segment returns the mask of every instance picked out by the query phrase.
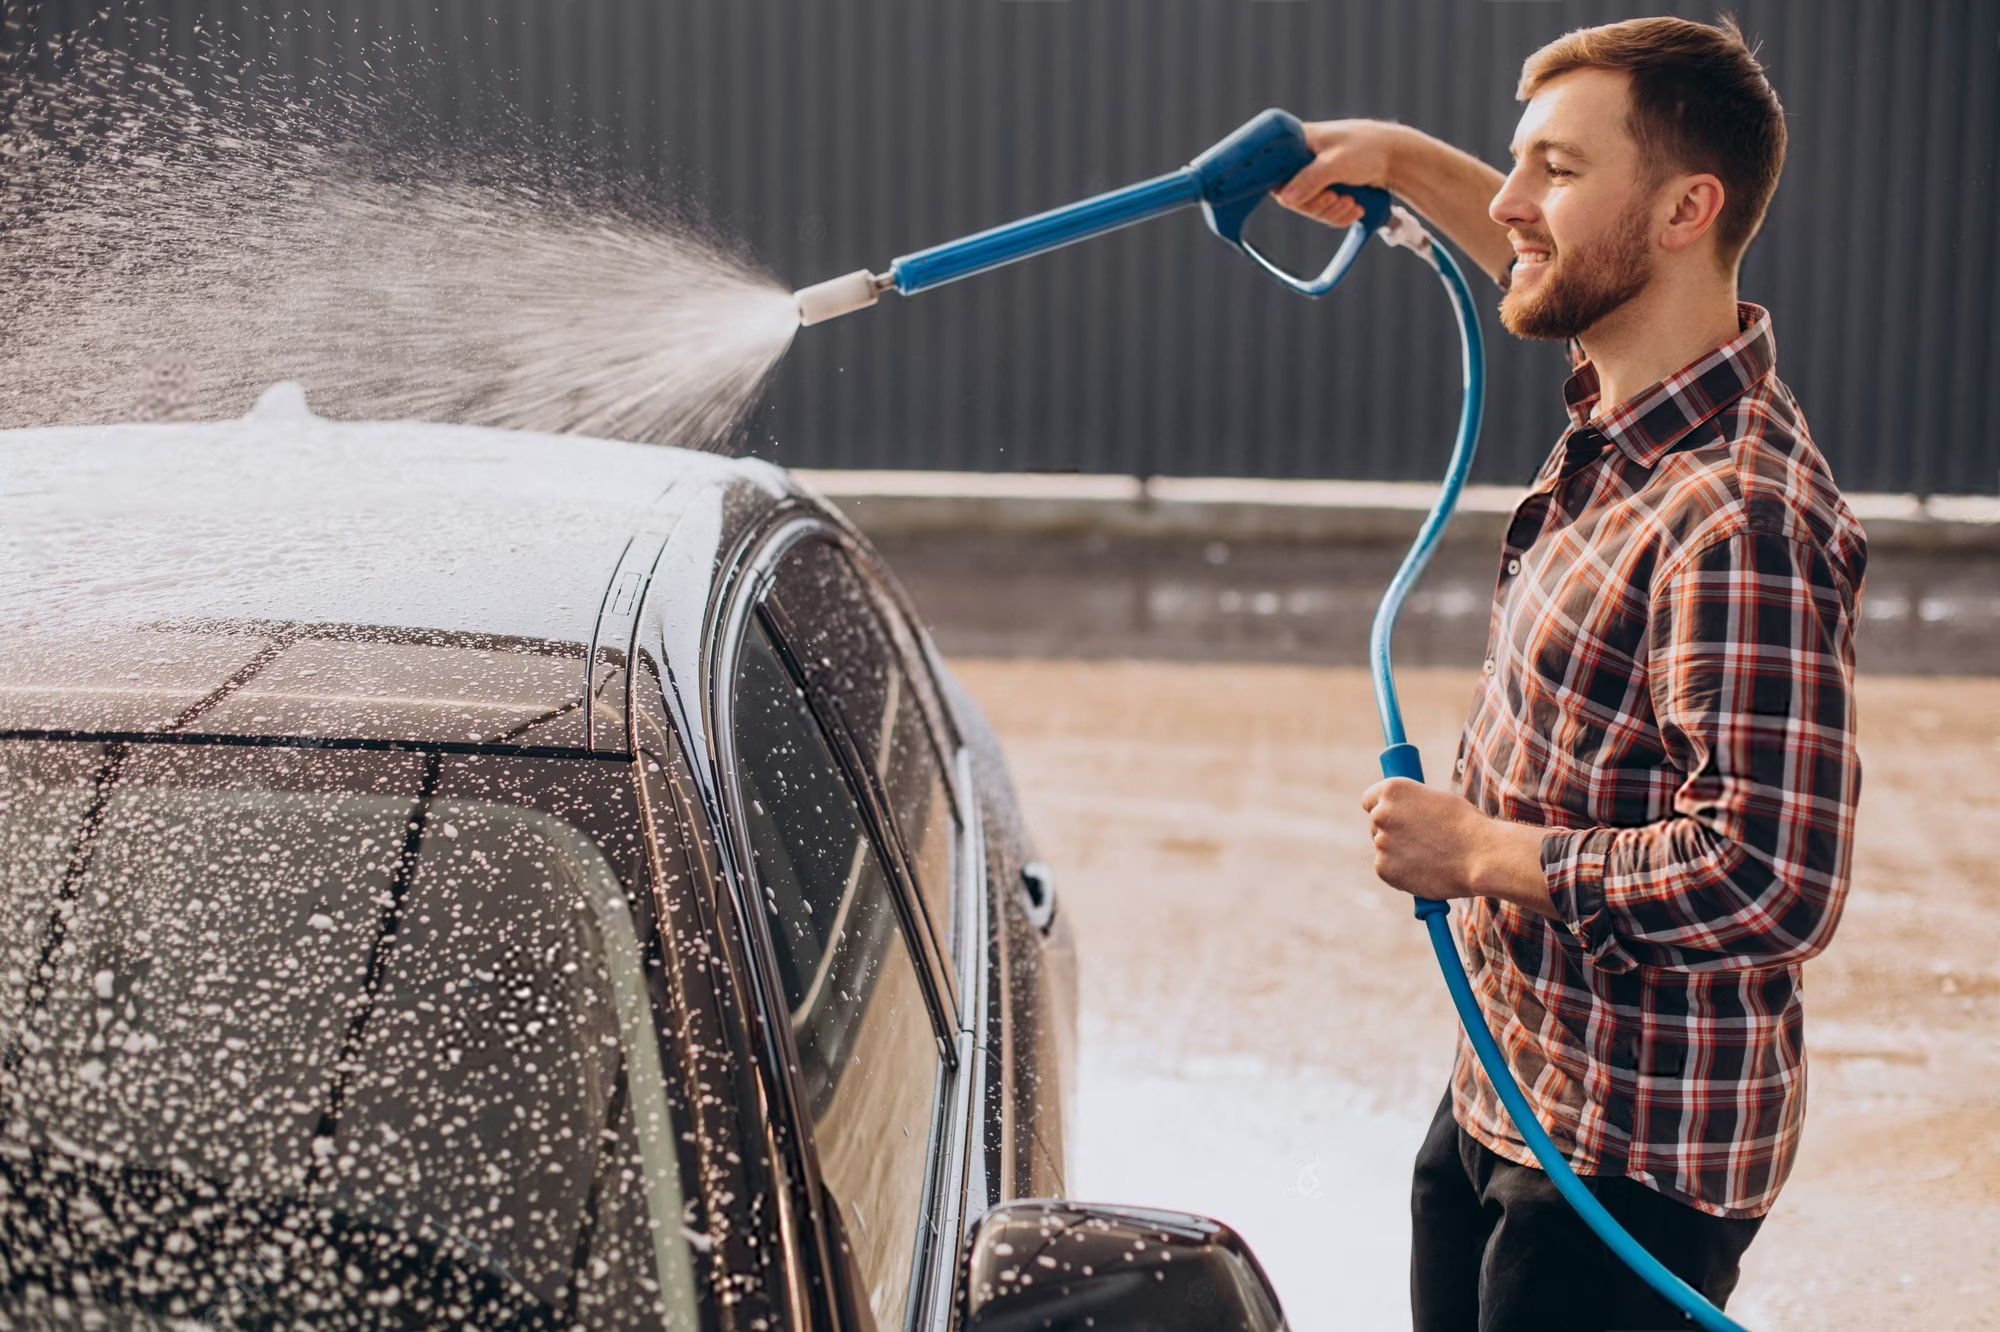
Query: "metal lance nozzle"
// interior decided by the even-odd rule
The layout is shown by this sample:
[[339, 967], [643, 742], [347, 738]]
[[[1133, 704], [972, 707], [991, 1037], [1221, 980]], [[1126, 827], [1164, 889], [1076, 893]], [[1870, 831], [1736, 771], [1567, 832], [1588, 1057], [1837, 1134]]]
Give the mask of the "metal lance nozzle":
[[893, 288], [895, 279], [889, 274], [875, 275], [864, 269], [797, 291], [795, 300], [801, 325], [810, 326], [859, 309], [874, 305], [880, 293]]

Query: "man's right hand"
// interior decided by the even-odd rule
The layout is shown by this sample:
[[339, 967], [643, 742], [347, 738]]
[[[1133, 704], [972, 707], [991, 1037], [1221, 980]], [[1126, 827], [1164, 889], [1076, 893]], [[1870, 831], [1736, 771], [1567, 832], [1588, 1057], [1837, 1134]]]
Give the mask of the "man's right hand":
[[1314, 161], [1302, 169], [1275, 194], [1282, 206], [1340, 229], [1362, 219], [1363, 208], [1350, 197], [1328, 188], [1336, 184], [1375, 186], [1393, 190], [1393, 166], [1398, 143], [1416, 132], [1394, 122], [1360, 119], [1313, 122], [1304, 126], [1308, 144], [1316, 154]]
[[1338, 184], [1379, 186], [1400, 197], [1497, 280], [1514, 260], [1506, 229], [1493, 222], [1486, 210], [1504, 180], [1500, 172], [1469, 155], [1414, 128], [1389, 121], [1350, 119], [1309, 123], [1303, 128], [1316, 158], [1274, 194], [1283, 206], [1337, 228], [1359, 221], [1363, 210], [1354, 200], [1327, 187]]

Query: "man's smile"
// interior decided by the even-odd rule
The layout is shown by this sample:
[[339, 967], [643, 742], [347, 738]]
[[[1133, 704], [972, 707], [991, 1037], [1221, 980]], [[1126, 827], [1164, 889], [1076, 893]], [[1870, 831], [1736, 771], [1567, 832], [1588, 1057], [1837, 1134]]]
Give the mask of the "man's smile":
[[1548, 262], [1554, 253], [1549, 247], [1529, 242], [1515, 241], [1512, 246], [1515, 257], [1515, 267], [1517, 271], [1532, 266]]

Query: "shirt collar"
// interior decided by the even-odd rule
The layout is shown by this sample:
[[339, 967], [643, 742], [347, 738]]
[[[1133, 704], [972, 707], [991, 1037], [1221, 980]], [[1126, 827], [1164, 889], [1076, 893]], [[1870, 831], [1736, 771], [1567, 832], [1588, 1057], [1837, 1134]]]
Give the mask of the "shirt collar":
[[1739, 335], [1638, 394], [1595, 422], [1589, 420], [1600, 394], [1597, 372], [1588, 360], [1581, 361], [1564, 386], [1567, 413], [1577, 429], [1591, 427], [1640, 465], [1649, 469], [1688, 434], [1774, 370], [1775, 348], [1770, 313], [1753, 303], [1738, 302]]

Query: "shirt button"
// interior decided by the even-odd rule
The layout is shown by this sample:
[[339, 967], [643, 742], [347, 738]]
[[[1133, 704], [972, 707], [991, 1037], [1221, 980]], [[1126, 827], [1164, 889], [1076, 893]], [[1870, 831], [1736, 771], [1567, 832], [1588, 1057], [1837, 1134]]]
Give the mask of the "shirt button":
[[1461, 756], [1457, 759], [1455, 766], [1455, 775], [1462, 777], [1465, 773], [1467, 768], [1467, 761], [1465, 757]]
[[1510, 576], [1515, 576], [1519, 574], [1521, 570], [1521, 561], [1517, 558], [1508, 559], [1506, 566], [1506, 573]]
[[1482, 664], [1482, 672], [1487, 675], [1493, 675], [1497, 666], [1493, 657], [1487, 657]]

